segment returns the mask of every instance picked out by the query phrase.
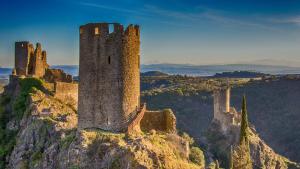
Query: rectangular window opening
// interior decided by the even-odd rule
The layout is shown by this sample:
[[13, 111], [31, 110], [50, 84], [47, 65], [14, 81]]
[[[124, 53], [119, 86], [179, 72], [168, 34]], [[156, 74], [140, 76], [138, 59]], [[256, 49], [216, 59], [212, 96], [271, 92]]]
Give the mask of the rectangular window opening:
[[99, 28], [97, 27], [95, 27], [95, 35], [99, 35]]
[[114, 31], [114, 25], [113, 24], [109, 24], [109, 33], [113, 33]]

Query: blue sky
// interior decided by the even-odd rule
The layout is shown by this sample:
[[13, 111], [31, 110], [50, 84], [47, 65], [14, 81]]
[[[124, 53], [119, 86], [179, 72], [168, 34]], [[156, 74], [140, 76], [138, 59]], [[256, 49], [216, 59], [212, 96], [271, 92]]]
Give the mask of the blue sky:
[[45, 0], [41, 1], [33, 0], [20, 1], [6, 0], [1, 0], [0, 13], [0, 66], [13, 66], [14, 60], [14, 41], [28, 40], [34, 43], [41, 42], [48, 55], [48, 63], [53, 64], [78, 64], [79, 26], [91, 22], [119, 22], [125, 25], [132, 23], [141, 25], [142, 41], [141, 59], [143, 64], [162, 63], [171, 63], [196, 64], [200, 65], [209, 64], [250, 63], [270, 63], [294, 66], [300, 66], [300, 0], [180, 0], [76, 0]]

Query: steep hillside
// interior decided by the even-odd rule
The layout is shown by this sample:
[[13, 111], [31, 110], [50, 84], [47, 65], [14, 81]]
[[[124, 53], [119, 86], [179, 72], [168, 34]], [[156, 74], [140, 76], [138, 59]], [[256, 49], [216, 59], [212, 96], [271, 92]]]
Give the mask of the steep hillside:
[[175, 134], [160, 133], [153, 131], [132, 136], [121, 133], [112, 133], [99, 130], [87, 130], [77, 131], [77, 113], [73, 107], [53, 98], [42, 81], [35, 79], [24, 79], [17, 85], [9, 86], [10, 90], [6, 91], [1, 98], [1, 135], [0, 148], [1, 168], [5, 167], [18, 169], [33, 168], [39, 169], [41, 168], [45, 169], [70, 168], [74, 169], [81, 168], [110, 168], [114, 169], [121, 168], [149, 168], [184, 169], [189, 168], [194, 169], [204, 168], [205, 163], [203, 153], [199, 148], [193, 147], [189, 154], [188, 145], [188, 140]]
[[[293, 169], [300, 168], [300, 165], [297, 164], [278, 154], [274, 152], [274, 150], [267, 145], [259, 136], [252, 126], [249, 133], [250, 151], [252, 163], [254, 169]], [[221, 160], [221, 166], [228, 168], [230, 159], [230, 155], [231, 149], [237, 145], [239, 141], [239, 128], [233, 128], [225, 134], [221, 130], [219, 124], [216, 122], [212, 122], [208, 130], [205, 135], [205, 139], [207, 140], [208, 150], [217, 158]]]
[[[239, 80], [237, 79], [229, 79], [231, 84], [234, 86], [232, 90], [231, 105], [240, 110], [241, 102], [241, 97], [246, 94], [248, 102], [248, 109], [250, 121], [255, 127], [261, 138], [278, 153], [285, 156], [294, 161], [300, 161], [300, 145], [299, 141], [300, 121], [300, 108], [298, 102], [300, 95], [300, 79], [296, 77], [284, 77], [266, 80], [250, 81], [246, 79]], [[191, 134], [200, 144], [204, 144], [202, 140], [204, 133], [208, 128], [212, 120], [213, 104], [212, 90], [227, 79], [203, 78], [170, 76], [166, 78], [146, 78], [142, 79], [143, 95], [142, 100], [146, 101], [149, 108], [154, 109], [165, 107], [171, 107], [177, 118], [178, 124], [178, 128]]]

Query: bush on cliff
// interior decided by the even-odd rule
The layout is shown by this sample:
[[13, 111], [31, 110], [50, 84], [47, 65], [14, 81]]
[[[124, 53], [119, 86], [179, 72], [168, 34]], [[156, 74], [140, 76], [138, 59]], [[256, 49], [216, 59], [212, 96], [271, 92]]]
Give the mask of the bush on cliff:
[[196, 147], [192, 147], [190, 151], [190, 154], [189, 159], [193, 162], [199, 165], [204, 166], [205, 162], [204, 155], [200, 148]]
[[26, 109], [26, 101], [29, 94], [33, 92], [34, 89], [37, 89], [42, 90], [43, 88], [43, 84], [42, 80], [34, 78], [26, 78], [21, 80], [20, 81], [20, 86], [21, 90], [20, 93], [16, 99], [13, 104], [13, 108], [14, 116], [19, 120], [22, 118], [24, 113]]

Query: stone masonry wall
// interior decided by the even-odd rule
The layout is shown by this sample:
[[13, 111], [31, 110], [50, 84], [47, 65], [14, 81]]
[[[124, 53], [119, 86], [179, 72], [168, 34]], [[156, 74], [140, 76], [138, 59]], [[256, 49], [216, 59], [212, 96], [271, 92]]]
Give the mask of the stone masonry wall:
[[70, 83], [60, 82], [56, 82], [54, 85], [54, 97], [59, 99], [60, 100], [64, 101], [66, 103], [74, 106], [77, 107], [78, 97], [78, 84], [76, 83]]
[[226, 89], [221, 89], [214, 91], [214, 120], [218, 122], [219, 123], [222, 130], [226, 132], [231, 126], [235, 125], [239, 125], [240, 121], [240, 113], [239, 113], [232, 107], [230, 107], [230, 88], [224, 88]]
[[223, 114], [230, 111], [230, 89], [228, 88], [224, 89], [222, 89], [214, 91], [214, 119], [222, 120], [223, 116]]
[[92, 23], [80, 27], [80, 54], [79, 75], [80, 79], [79, 84], [79, 93], [78, 112], [79, 120], [78, 127], [79, 129], [90, 128], [98, 128], [113, 131], [120, 131], [126, 129], [128, 122], [140, 109], [139, 98], [140, 98], [139, 77], [139, 27], [130, 25], [124, 32], [123, 26], [119, 24], [113, 24], [114, 30], [109, 31], [109, 24], [105, 23]]
[[45, 73], [45, 70], [48, 68], [46, 52], [42, 50], [41, 44], [39, 43], [36, 44], [36, 49], [34, 49], [33, 45], [26, 41], [22, 41], [24, 42], [16, 42], [15, 45], [15, 72], [14, 70], [15, 75], [22, 76], [26, 76], [43, 77]]
[[176, 118], [174, 114], [171, 109], [164, 109], [166, 110], [158, 111], [149, 111], [147, 110], [144, 115], [143, 119], [142, 119], [140, 124], [141, 130], [147, 132], [153, 129], [159, 131], [167, 132], [172, 133], [176, 132]]
[[137, 132], [137, 133], [141, 131], [140, 124], [140, 123], [143, 118], [146, 111], [146, 104], [142, 104], [144, 105], [141, 108], [141, 109], [133, 119], [130, 123], [127, 128], [127, 133], [129, 134], [133, 134]]
[[34, 50], [32, 45], [28, 42], [26, 41], [22, 41], [24, 42], [16, 42], [15, 45], [15, 66], [16, 74], [18, 75], [22, 75], [26, 76], [28, 73], [28, 68], [29, 62], [32, 56]]
[[44, 76], [44, 79], [48, 82], [54, 83], [55, 82], [65, 82], [72, 83], [73, 81], [73, 77], [70, 75], [66, 74], [63, 70], [59, 69], [47, 69]]

